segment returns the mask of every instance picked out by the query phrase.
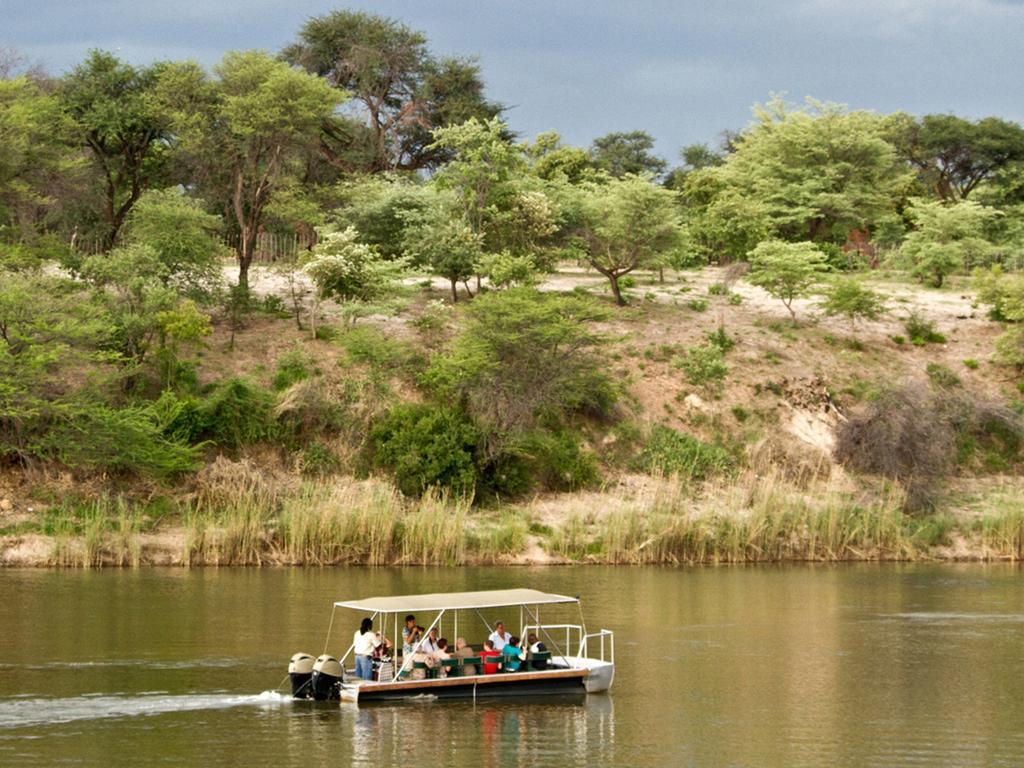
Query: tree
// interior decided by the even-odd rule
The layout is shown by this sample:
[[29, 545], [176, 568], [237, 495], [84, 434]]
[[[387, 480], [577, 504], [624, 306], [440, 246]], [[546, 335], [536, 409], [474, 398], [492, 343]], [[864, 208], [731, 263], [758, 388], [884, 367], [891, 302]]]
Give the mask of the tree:
[[841, 278], [830, 287], [821, 305], [826, 314], [830, 316], [841, 315], [849, 319], [852, 336], [856, 331], [856, 321], [861, 320], [875, 320], [886, 311], [884, 296], [866, 286], [861, 282], [852, 278]]
[[333, 86], [351, 95], [360, 112], [350, 118], [325, 120], [322, 147], [327, 160], [346, 170], [415, 170], [435, 168], [447, 159], [444, 149], [433, 145], [432, 130], [474, 118], [485, 120], [498, 116], [502, 107], [485, 99], [478, 65], [472, 59], [436, 58], [428, 52], [426, 36], [392, 19], [363, 12], [342, 10], [309, 19], [299, 32], [298, 40], [283, 50], [284, 59], [326, 79]]
[[595, 173], [589, 154], [582, 148], [563, 145], [559, 133], [552, 131], [539, 133], [532, 144], [527, 142], [522, 145], [522, 150], [535, 175], [542, 180], [551, 181], [561, 179], [571, 184], [577, 184], [586, 180], [593, 180]]
[[62, 105], [72, 124], [76, 142], [88, 152], [99, 172], [102, 203], [96, 213], [102, 224], [100, 239], [105, 248], [113, 247], [128, 214], [146, 189], [158, 184], [164, 177], [168, 143], [171, 138], [172, 114], [161, 97], [160, 79], [165, 66], [136, 67], [121, 61], [111, 53], [95, 50], [62, 81], [59, 93]]
[[679, 153], [682, 165], [672, 170], [665, 179], [665, 185], [671, 189], [680, 190], [684, 188], [686, 179], [692, 172], [714, 167], [722, 164], [724, 158], [721, 153], [714, 150], [706, 144], [698, 143], [683, 147]]
[[[343, 230], [325, 228], [320, 231], [319, 241], [303, 267], [316, 286], [318, 299], [333, 298], [343, 303], [356, 302], [369, 302], [386, 295], [395, 283], [406, 264], [404, 259], [390, 260], [384, 259], [373, 246], [358, 242], [355, 228], [349, 227]], [[311, 325], [314, 338], [316, 334], [315, 317], [318, 308], [314, 305]]]
[[647, 178], [628, 176], [621, 179], [614, 179], [603, 185], [590, 185], [583, 193], [584, 224], [579, 234], [590, 264], [608, 279], [617, 304], [625, 305], [619, 282], [620, 278], [638, 268], [659, 266], [663, 258], [679, 244], [682, 231], [674, 192], [652, 184]]
[[542, 293], [530, 288], [517, 288], [481, 295], [469, 307], [466, 326], [455, 342], [449, 355], [434, 360], [426, 379], [446, 402], [460, 403], [483, 432], [482, 458], [486, 461], [494, 460], [543, 419], [555, 419], [573, 411], [607, 412], [615, 398], [615, 388], [604, 372], [606, 367], [597, 353], [605, 338], [590, 325], [606, 317], [606, 313], [590, 299]]
[[319, 78], [297, 70], [261, 51], [229, 52], [214, 69], [217, 79], [209, 88], [204, 110], [198, 119], [190, 115], [180, 115], [181, 130], [187, 131], [187, 143], [201, 174], [208, 198], [221, 204], [238, 235], [239, 287], [248, 292], [248, 272], [255, 253], [257, 238], [275, 193], [299, 175], [303, 151], [318, 139], [321, 124], [332, 115], [344, 96]]
[[459, 282], [464, 283], [468, 295], [472, 295], [468, 282], [470, 278], [479, 272], [483, 255], [483, 237], [475, 231], [461, 215], [449, 196], [438, 194], [429, 208], [408, 215], [404, 238], [404, 250], [414, 263], [428, 267], [432, 273], [442, 276], [450, 282], [452, 301], [456, 302], [458, 298], [457, 286]]
[[907, 213], [916, 227], [908, 234], [901, 248], [901, 254], [908, 262], [914, 275], [937, 288], [941, 287], [947, 275], [959, 269], [967, 270], [983, 264], [993, 245], [986, 237], [986, 229], [1000, 213], [969, 199], [950, 204], [915, 198], [910, 205]]
[[165, 284], [172, 284], [177, 291], [190, 294], [195, 298], [207, 299], [221, 281], [219, 259], [228, 250], [217, 239], [223, 224], [220, 218], [203, 210], [201, 201], [187, 197], [178, 189], [147, 191], [135, 205], [126, 222], [124, 241], [131, 244], [148, 246], [154, 250], [161, 265], [160, 275]]
[[667, 163], [664, 159], [652, 154], [655, 139], [643, 130], [628, 132], [616, 132], [594, 139], [590, 151], [591, 162], [598, 169], [604, 171], [613, 177], [620, 178], [629, 174], [636, 175], [647, 174], [657, 177], [664, 173]]
[[809, 100], [805, 109], [791, 110], [777, 97], [764, 106], [754, 107], [755, 123], [736, 140], [735, 147], [721, 166], [704, 171], [721, 183], [723, 192], [762, 205], [778, 238], [795, 241], [844, 242], [851, 229], [869, 229], [881, 217], [892, 211], [910, 183], [910, 175], [902, 168], [892, 146], [886, 139], [884, 119], [865, 111], [848, 112], [842, 106]]
[[994, 117], [988, 117], [974, 122], [949, 114], [926, 115], [918, 120], [902, 113], [891, 117], [893, 139], [905, 159], [918, 170], [923, 181], [933, 189], [937, 197], [947, 203], [965, 199], [982, 184], [1013, 164], [1024, 160], [1024, 129], [1019, 124]]
[[795, 299], [807, 295], [828, 268], [825, 255], [812, 242], [789, 243], [771, 239], [761, 243], [750, 252], [749, 259], [751, 266], [747, 276], [749, 282], [764, 289], [772, 296], [781, 300], [790, 314], [795, 325], [796, 316], [793, 304]]
[[12, 79], [0, 79], [0, 226], [16, 226], [19, 239], [24, 242], [34, 240], [41, 215], [53, 207], [57, 201], [54, 194], [82, 165], [67, 144], [70, 137], [70, 123], [64, 114], [57, 98], [31, 79], [22, 76]]

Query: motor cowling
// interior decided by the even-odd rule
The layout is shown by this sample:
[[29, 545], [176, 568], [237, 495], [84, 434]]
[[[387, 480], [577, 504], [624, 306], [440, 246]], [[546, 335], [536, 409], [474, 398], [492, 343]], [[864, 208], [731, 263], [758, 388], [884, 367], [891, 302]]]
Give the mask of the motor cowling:
[[314, 664], [314, 659], [311, 655], [304, 653], [297, 653], [292, 656], [288, 666], [288, 672], [291, 684], [293, 698], [312, 698], [312, 679]]
[[328, 655], [321, 655], [314, 661], [311, 684], [313, 692], [313, 698], [318, 701], [335, 700], [340, 698], [340, 685], [343, 679], [343, 672], [341, 664], [333, 657]]

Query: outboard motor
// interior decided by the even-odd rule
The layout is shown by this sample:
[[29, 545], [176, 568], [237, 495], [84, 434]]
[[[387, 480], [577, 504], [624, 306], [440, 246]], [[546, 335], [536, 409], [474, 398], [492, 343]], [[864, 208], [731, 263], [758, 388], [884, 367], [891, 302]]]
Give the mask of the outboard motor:
[[291, 658], [288, 668], [288, 673], [290, 678], [293, 698], [312, 698], [312, 679], [314, 664], [313, 656], [303, 653], [297, 653]]
[[341, 665], [334, 657], [327, 655], [320, 655], [313, 664], [312, 679], [313, 698], [318, 701], [335, 700], [340, 699], [340, 685], [343, 679], [343, 671]]

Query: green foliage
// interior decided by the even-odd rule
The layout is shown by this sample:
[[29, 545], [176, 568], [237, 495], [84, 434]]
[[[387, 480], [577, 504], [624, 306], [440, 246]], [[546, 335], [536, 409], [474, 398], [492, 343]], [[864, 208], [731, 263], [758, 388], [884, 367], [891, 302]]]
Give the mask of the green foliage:
[[608, 279], [617, 304], [624, 305], [619, 279], [638, 268], [656, 268], [663, 265], [671, 252], [679, 245], [682, 232], [675, 193], [662, 187], [655, 186], [647, 179], [634, 175], [583, 188], [581, 207], [584, 222], [580, 232], [589, 264]]
[[977, 301], [990, 307], [989, 315], [991, 319], [998, 321], [1005, 321], [1009, 319], [1006, 314], [1006, 304], [1017, 306], [1024, 303], [1024, 276], [1017, 274], [1007, 275], [999, 264], [986, 269], [978, 267], [972, 273], [974, 287], [977, 294]]
[[282, 391], [287, 389], [297, 382], [307, 379], [312, 375], [310, 359], [298, 346], [281, 355], [277, 361], [276, 371], [272, 380], [273, 388], [277, 391]]
[[749, 253], [751, 266], [747, 278], [749, 282], [762, 288], [774, 297], [782, 300], [795, 324], [796, 315], [792, 305], [795, 299], [807, 295], [811, 289], [821, 278], [827, 267], [824, 254], [811, 242], [788, 243], [776, 240], [762, 242]]
[[867, 111], [849, 111], [838, 105], [809, 100], [804, 109], [790, 109], [777, 97], [766, 105], [754, 107], [755, 124], [736, 139], [734, 149], [720, 166], [692, 175], [708, 177], [723, 190], [720, 194], [750, 209], [760, 210], [781, 239], [842, 242], [850, 229], [863, 228], [894, 209], [910, 182], [910, 176], [902, 167], [891, 144], [887, 140], [885, 119]]
[[687, 302], [686, 305], [689, 309], [695, 312], [703, 312], [707, 310], [709, 305], [707, 301], [703, 299], [692, 299]]
[[729, 335], [726, 330], [724, 324], [720, 324], [716, 330], [707, 335], [709, 345], [718, 349], [724, 354], [728, 352], [736, 346], [736, 339]]
[[439, 196], [430, 206], [409, 218], [409, 225], [405, 233], [404, 251], [417, 265], [429, 268], [431, 272], [448, 280], [450, 284], [452, 301], [458, 301], [457, 284], [468, 280], [479, 270], [483, 252], [483, 235], [474, 231], [470, 224], [457, 214], [450, 196]]
[[319, 231], [319, 240], [308, 259], [304, 262], [303, 269], [314, 283], [321, 298], [332, 298], [342, 302], [368, 302], [388, 294], [394, 287], [406, 264], [404, 259], [384, 259], [374, 247], [358, 241], [358, 234], [352, 226], [342, 231], [328, 227]]
[[323, 476], [337, 473], [341, 467], [341, 463], [337, 455], [321, 443], [314, 442], [302, 450], [299, 459], [302, 474], [309, 476]]
[[253, 383], [241, 378], [230, 378], [216, 383], [201, 400], [187, 399], [183, 407], [166, 424], [165, 430], [169, 434], [188, 436], [189, 442], [209, 441], [224, 448], [236, 449], [242, 446], [274, 438], [278, 434], [273, 418], [274, 399], [272, 394]]
[[723, 350], [714, 343], [707, 346], [692, 347], [687, 350], [684, 356], [678, 359], [676, 364], [684, 373], [688, 382], [694, 385], [719, 386], [728, 374], [729, 370], [723, 359]]
[[539, 431], [530, 436], [525, 442], [524, 450], [530, 458], [531, 473], [545, 489], [555, 491], [573, 491], [594, 486], [600, 481], [600, 473], [596, 458], [591, 452], [582, 450], [578, 436], [569, 431], [559, 431], [549, 432]]
[[911, 342], [916, 346], [921, 346], [932, 343], [946, 343], [946, 337], [936, 329], [935, 322], [927, 318], [919, 310], [911, 310], [904, 321], [904, 327]]
[[501, 106], [485, 99], [479, 64], [471, 59], [434, 56], [429, 52], [425, 35], [393, 19], [361, 11], [340, 10], [307, 19], [300, 31], [297, 40], [283, 50], [284, 59], [330, 81], [358, 104], [354, 113], [336, 116], [325, 124], [323, 140], [327, 159], [343, 171], [355, 169], [369, 171], [434, 169], [450, 158], [450, 153], [432, 144], [431, 131], [474, 118], [486, 121], [501, 112]]
[[978, 360], [972, 358], [968, 358], [963, 360], [964, 366], [971, 370], [976, 370], [981, 366]]
[[953, 204], [917, 199], [912, 202], [907, 212], [916, 227], [907, 235], [900, 252], [915, 276], [937, 288], [942, 286], [947, 275], [959, 270], [969, 271], [976, 266], [987, 264], [993, 247], [986, 234], [986, 229], [1000, 213], [973, 201], [960, 201]]
[[436, 487], [446, 489], [459, 496], [472, 497], [476, 484], [476, 471], [475, 452], [480, 437], [465, 413], [452, 409], [426, 405], [404, 404], [393, 407], [385, 417], [374, 424], [371, 433], [374, 464], [391, 474], [400, 490], [406, 495], [419, 496], [429, 489]]
[[676, 475], [685, 480], [703, 480], [716, 475], [728, 473], [734, 469], [735, 462], [730, 452], [719, 446], [703, 442], [692, 436], [662, 425], [653, 425], [640, 461], [644, 469], [670, 475]]
[[843, 278], [835, 282], [827, 292], [821, 306], [828, 316], [842, 315], [850, 321], [851, 331], [855, 331], [857, 320], [875, 320], [886, 311], [884, 296], [852, 278]]
[[664, 173], [667, 167], [667, 161], [650, 153], [654, 146], [654, 139], [646, 131], [633, 131], [631, 132], [615, 132], [594, 139], [590, 152], [591, 161], [595, 168], [606, 173], [615, 178], [621, 178], [627, 175], [649, 175], [656, 178]]
[[482, 295], [471, 304], [463, 331], [454, 341], [450, 353], [433, 361], [425, 379], [446, 402], [460, 403], [480, 427], [486, 439], [485, 461], [498, 457], [516, 438], [532, 431], [540, 419], [556, 420], [578, 411], [607, 415], [616, 399], [617, 389], [606, 373], [604, 362], [597, 353], [605, 338], [591, 327], [592, 322], [605, 318], [607, 313], [588, 298], [543, 293], [524, 287]]
[[526, 286], [534, 284], [537, 280], [537, 275], [534, 260], [529, 256], [516, 256], [507, 251], [486, 256], [482, 259], [481, 266], [482, 273], [488, 278], [491, 285], [497, 288], [505, 288], [515, 286]]

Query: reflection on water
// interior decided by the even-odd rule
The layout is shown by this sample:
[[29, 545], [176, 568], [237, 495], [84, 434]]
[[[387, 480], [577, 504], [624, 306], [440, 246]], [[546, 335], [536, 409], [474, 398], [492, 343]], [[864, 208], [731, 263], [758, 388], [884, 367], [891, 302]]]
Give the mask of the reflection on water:
[[[205, 768], [237, 766], [443, 765], [447, 768], [580, 765], [795, 766], [1024, 766], [1024, 696], [1024, 580], [1015, 566], [856, 566], [828, 567], [671, 569], [565, 568], [229, 570], [76, 573], [33, 571], [0, 571], [0, 766], [43, 765], [102, 766], [201, 765]], [[610, 695], [489, 702], [423, 700], [359, 706], [294, 702], [263, 690], [278, 684], [292, 652], [321, 649], [331, 601], [348, 596], [500, 588], [517, 585], [583, 596], [590, 626], [617, 630], [617, 679]]]

